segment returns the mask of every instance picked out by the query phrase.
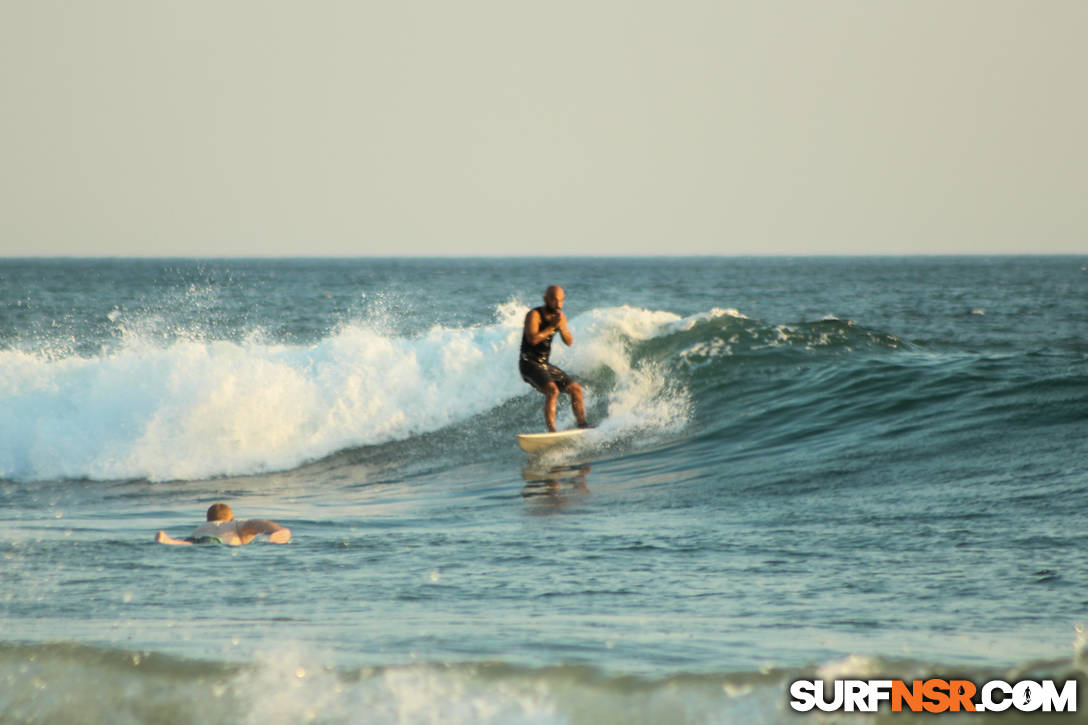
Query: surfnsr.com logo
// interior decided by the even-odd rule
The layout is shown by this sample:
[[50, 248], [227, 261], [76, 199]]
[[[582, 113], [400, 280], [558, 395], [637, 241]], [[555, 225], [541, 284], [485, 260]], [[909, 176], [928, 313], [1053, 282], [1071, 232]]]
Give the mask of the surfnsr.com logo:
[[796, 680], [789, 688], [791, 709], [800, 712], [819, 711], [876, 712], [886, 703], [891, 712], [935, 713], [956, 712], [1001, 712], [1011, 709], [1022, 712], [1077, 712], [1077, 680], [1068, 680], [1059, 685], [1052, 680], [1008, 682], [994, 679], [979, 686], [969, 680], [949, 680], [932, 678], [924, 680], [836, 680], [826, 683], [822, 680]]

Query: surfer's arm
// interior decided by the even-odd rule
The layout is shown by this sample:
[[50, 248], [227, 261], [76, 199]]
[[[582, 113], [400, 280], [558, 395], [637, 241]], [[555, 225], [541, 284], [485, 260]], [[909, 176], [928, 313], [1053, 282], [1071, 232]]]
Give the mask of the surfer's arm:
[[252, 519], [246, 521], [238, 526], [238, 533], [242, 544], [248, 543], [258, 535], [268, 535], [270, 542], [279, 544], [286, 543], [291, 539], [291, 533], [289, 529], [273, 521]]
[[536, 309], [532, 309], [527, 315], [525, 321], [525, 337], [531, 345], [536, 345], [551, 337], [559, 330], [559, 322], [551, 326], [541, 328], [542, 321], [540, 313]]
[[572, 335], [568, 328], [565, 314], [560, 311], [556, 325], [556, 329], [560, 335], [564, 343], [568, 346], [572, 345], [573, 341]]

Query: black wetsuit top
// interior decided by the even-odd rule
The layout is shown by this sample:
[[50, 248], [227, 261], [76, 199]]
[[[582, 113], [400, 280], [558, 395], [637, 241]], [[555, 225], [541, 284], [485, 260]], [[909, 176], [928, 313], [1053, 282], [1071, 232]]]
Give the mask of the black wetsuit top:
[[[520, 359], [539, 364], [546, 364], [549, 359], [554, 333], [535, 345], [529, 343], [528, 337], [523, 332], [523, 336], [521, 344], [520, 355]], [[538, 307], [534, 309], [539, 313], [541, 320], [541, 325], [543, 326], [545, 307]]]
[[[555, 383], [561, 392], [565, 390], [573, 381], [568, 374], [548, 362], [554, 333], [535, 345], [531, 344], [523, 332], [519, 362], [519, 369], [522, 379], [543, 393], [549, 382]], [[540, 314], [542, 326], [544, 321], [545, 308], [539, 306], [536, 310]]]

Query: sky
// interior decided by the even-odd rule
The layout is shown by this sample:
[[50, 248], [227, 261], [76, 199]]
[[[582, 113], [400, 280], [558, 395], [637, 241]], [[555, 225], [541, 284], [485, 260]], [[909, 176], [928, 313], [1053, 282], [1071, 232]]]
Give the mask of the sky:
[[380, 2], [376, 0], [0, 0], [0, 256], [733, 255], [1016, 253], [1088, 253], [1088, 3], [1083, 0], [554, 0], [549, 3], [494, 0]]

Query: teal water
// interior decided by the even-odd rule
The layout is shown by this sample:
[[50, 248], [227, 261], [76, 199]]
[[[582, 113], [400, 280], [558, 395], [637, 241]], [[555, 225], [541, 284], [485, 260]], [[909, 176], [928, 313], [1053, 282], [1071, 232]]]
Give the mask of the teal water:
[[[1085, 495], [1088, 490], [1088, 257], [968, 258], [431, 260], [0, 260], [0, 577], [1, 721], [49, 722], [81, 716], [121, 722], [787, 722], [785, 682], [814, 673], [925, 675], [957, 669], [973, 677], [1081, 672], [1088, 572]], [[596, 428], [582, 446], [531, 459], [514, 445], [515, 433], [542, 429], [540, 399], [516, 374], [521, 318], [552, 281], [565, 287], [574, 347], [555, 349], [554, 360], [583, 382]], [[151, 541], [159, 528], [183, 537], [216, 499], [230, 503], [240, 517], [274, 518], [294, 531], [290, 545], [163, 547]]]

